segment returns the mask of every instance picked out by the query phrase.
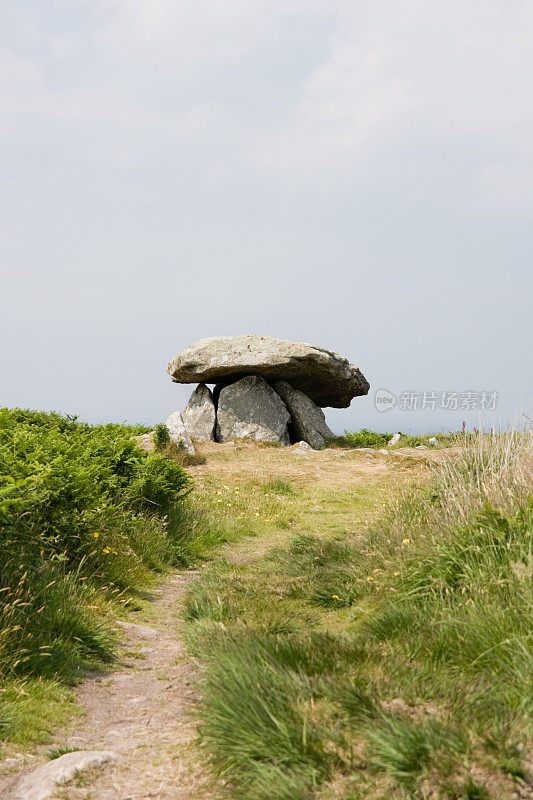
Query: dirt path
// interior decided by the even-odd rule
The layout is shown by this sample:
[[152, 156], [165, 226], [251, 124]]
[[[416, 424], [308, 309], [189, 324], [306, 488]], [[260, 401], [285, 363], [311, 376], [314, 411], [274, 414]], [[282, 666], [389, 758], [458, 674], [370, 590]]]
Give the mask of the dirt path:
[[57, 797], [68, 800], [190, 800], [205, 797], [205, 777], [195, 761], [194, 742], [196, 731], [191, 715], [196, 698], [191, 682], [194, 678], [194, 670], [179, 634], [181, 608], [187, 584], [195, 577], [190, 573], [176, 573], [154, 591], [154, 623], [149, 626], [123, 623], [126, 645], [117, 669], [83, 682], [78, 691], [78, 700], [86, 713], [61, 744], [86, 750], [112, 750], [123, 758], [121, 765], [107, 767], [97, 774], [88, 774], [57, 791]]

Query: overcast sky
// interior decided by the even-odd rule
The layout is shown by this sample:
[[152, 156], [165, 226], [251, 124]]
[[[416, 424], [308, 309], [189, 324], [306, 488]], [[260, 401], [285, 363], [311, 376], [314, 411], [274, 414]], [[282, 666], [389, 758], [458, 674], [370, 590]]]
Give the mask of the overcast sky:
[[[359, 366], [372, 385], [369, 397], [354, 399], [350, 410], [327, 413], [333, 427], [430, 430], [476, 424], [477, 411], [430, 409], [402, 410], [401, 393], [460, 392], [499, 392], [495, 420], [524, 412], [533, 418], [531, 352], [533, 169], [533, 3], [516, 0], [67, 0], [0, 0], [1, 325], [0, 404], [62, 410], [92, 421], [159, 421], [185, 404], [191, 388], [173, 385], [165, 372], [168, 359], [200, 337], [252, 332], [319, 344], [343, 354]], [[394, 393], [397, 407], [382, 414], [374, 409], [377, 388]]]

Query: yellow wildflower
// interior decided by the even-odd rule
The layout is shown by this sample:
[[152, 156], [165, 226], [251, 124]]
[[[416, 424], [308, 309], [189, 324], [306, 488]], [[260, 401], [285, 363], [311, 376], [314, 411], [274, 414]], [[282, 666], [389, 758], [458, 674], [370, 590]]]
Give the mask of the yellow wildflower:
[[340, 599], [338, 595], [334, 594], [332, 595], [332, 599], [336, 599], [336, 600]]
[[374, 580], [375, 579], [371, 576], [367, 576], [366, 580], [370, 582]]
[[410, 540], [408, 538], [404, 538], [403, 541], [404, 545], [405, 544], [409, 543]]
[[94, 534], [93, 535], [95, 539], [99, 538], [100, 534], [99, 532], [94, 532]]
[[107, 554], [111, 552], [109, 547], [105, 547], [103, 551], [106, 555]]
[[400, 575], [400, 571], [395, 571], [394, 574], [394, 576], [396, 576]]

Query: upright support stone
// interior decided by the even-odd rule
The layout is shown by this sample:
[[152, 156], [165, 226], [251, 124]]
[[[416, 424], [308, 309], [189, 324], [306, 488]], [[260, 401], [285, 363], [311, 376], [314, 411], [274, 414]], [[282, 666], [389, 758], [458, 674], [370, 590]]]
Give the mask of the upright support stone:
[[169, 416], [166, 422], [166, 426], [169, 432], [170, 438], [179, 448], [184, 450], [190, 454], [195, 454], [195, 449], [190, 437], [185, 427], [181, 413], [177, 410]]
[[327, 440], [336, 436], [327, 426], [324, 413], [310, 398], [301, 391], [293, 388], [288, 382], [279, 381], [274, 384], [274, 389], [280, 396], [288, 410], [291, 418], [289, 430], [292, 441], [306, 441], [313, 449], [321, 449]]
[[224, 441], [246, 438], [256, 441], [289, 444], [288, 424], [290, 420], [290, 416], [280, 396], [259, 376], [251, 375], [221, 389], [218, 400], [217, 417], [217, 441]]
[[216, 410], [211, 391], [205, 384], [201, 383], [193, 392], [182, 415], [183, 421], [187, 432], [191, 439], [199, 441], [215, 441], [215, 433]]

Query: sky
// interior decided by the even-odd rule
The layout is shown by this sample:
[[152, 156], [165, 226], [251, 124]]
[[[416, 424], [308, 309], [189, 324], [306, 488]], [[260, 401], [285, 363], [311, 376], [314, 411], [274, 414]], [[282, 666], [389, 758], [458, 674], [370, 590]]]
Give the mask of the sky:
[[[0, 336], [0, 405], [60, 410], [90, 421], [158, 422], [185, 405], [192, 388], [171, 383], [165, 363], [193, 341], [209, 336], [257, 333], [320, 345], [350, 358], [371, 382], [370, 394], [343, 410], [325, 410], [335, 432], [363, 427], [418, 432], [504, 424], [533, 418], [531, 344], [533, 201], [533, 3], [511, 0], [188, 0], [0, 0]], [[395, 406], [377, 410], [376, 390], [391, 393]]]

